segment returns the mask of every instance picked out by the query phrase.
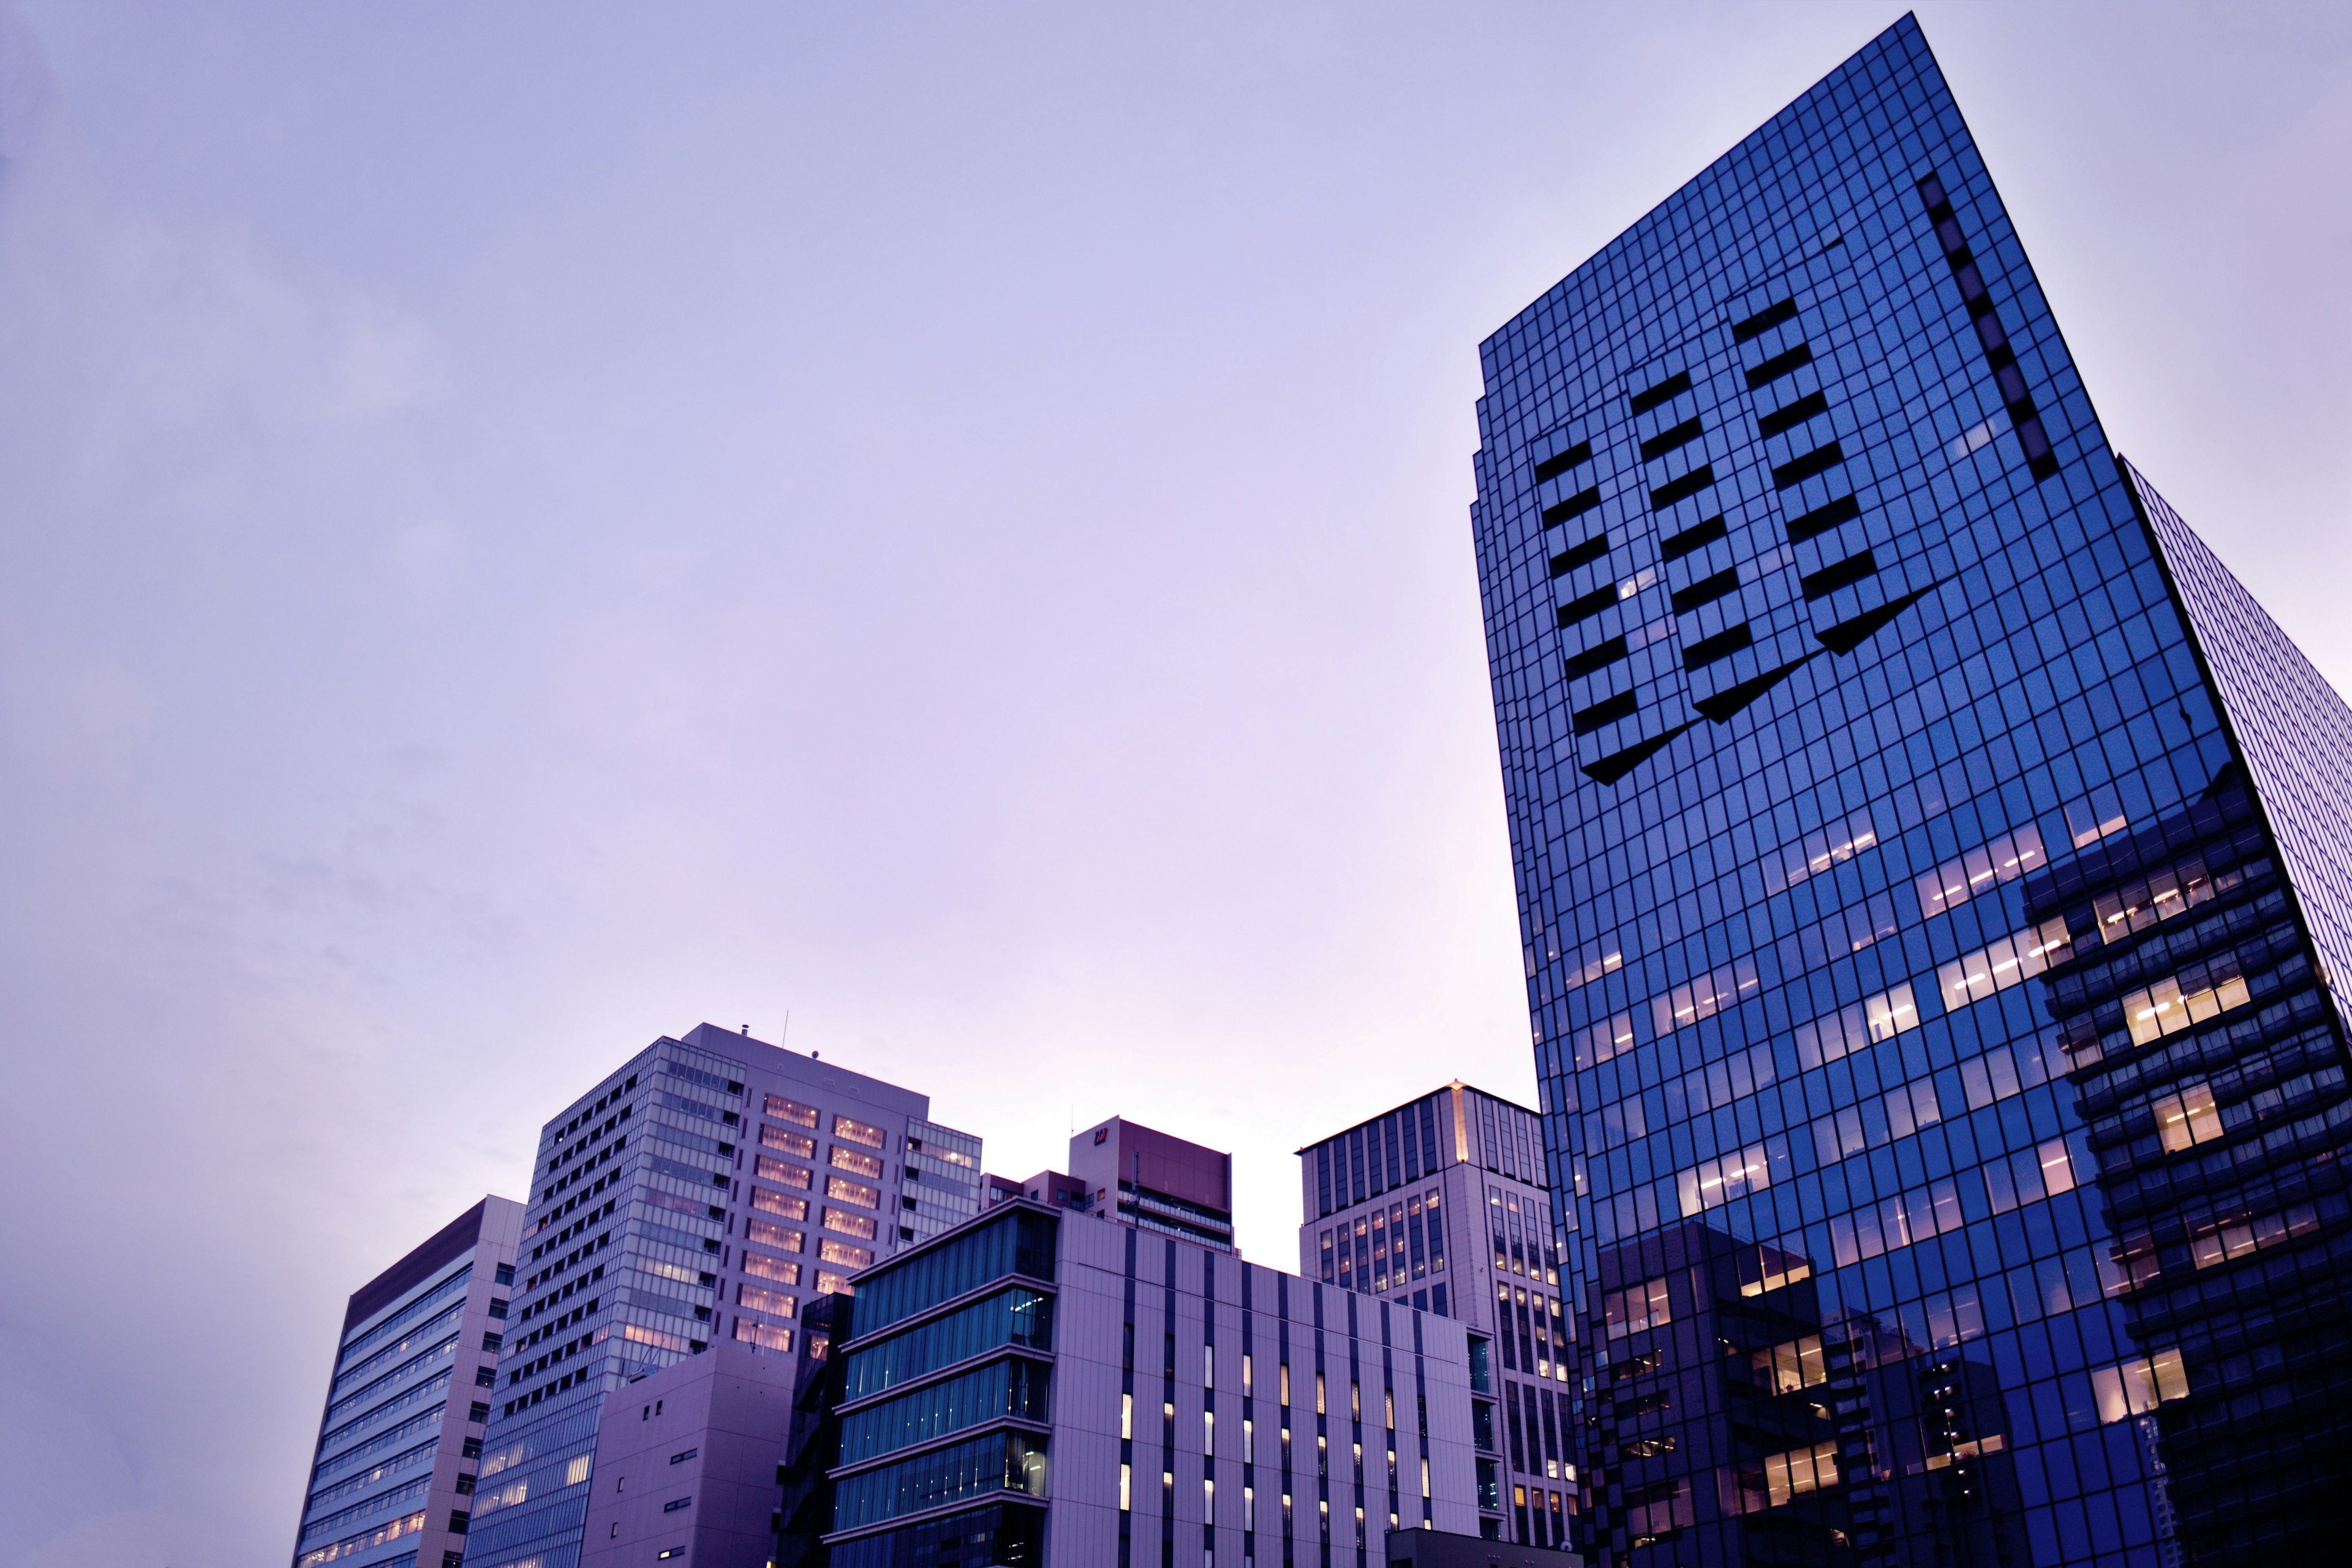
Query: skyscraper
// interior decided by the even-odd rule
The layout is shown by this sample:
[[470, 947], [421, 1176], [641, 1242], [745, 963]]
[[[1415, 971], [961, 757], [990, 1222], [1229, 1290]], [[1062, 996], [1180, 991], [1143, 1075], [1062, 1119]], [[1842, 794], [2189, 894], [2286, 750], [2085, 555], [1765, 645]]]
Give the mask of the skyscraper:
[[[659, 1473], [688, 1502], [749, 1475], [771, 1476], [782, 1458], [800, 1310], [900, 1245], [938, 1234], [979, 1210], [980, 1140], [929, 1122], [926, 1096], [707, 1024], [641, 1050], [549, 1121], [539, 1142], [518, 1253], [510, 1316], [491, 1402], [466, 1557], [477, 1568], [575, 1568], [600, 1456], [646, 1457], [634, 1409], [604, 1420], [606, 1397], [632, 1380], [647, 1379], [648, 1401], [683, 1395], [714, 1422], [674, 1451], [695, 1451]], [[657, 1375], [721, 1343], [741, 1352], [708, 1378]], [[776, 1418], [768, 1430], [740, 1415], [760, 1402], [762, 1384], [773, 1385]], [[605, 1526], [613, 1542], [634, 1521], [616, 1516]]]
[[1457, 1082], [1298, 1151], [1302, 1175], [1301, 1274], [1309, 1279], [1458, 1320], [1492, 1339], [1499, 1407], [1482, 1398], [1478, 1426], [1495, 1463], [1509, 1471], [1492, 1494], [1497, 1519], [1481, 1521], [1517, 1542], [1559, 1547], [1568, 1536], [1568, 1508], [1576, 1496], [1575, 1435], [1569, 1426], [1571, 1347], [1560, 1289], [1558, 1233], [1534, 1111]]
[[488, 1195], [350, 1296], [292, 1556], [297, 1568], [343, 1563], [372, 1568], [444, 1568], [462, 1557], [493, 1371], [508, 1311], [522, 1207], [510, 1200]]
[[2327, 977], [2352, 972], [2352, 713], [2103, 432], [1991, 180], [1916, 24], [1905, 17], [1486, 341], [1474, 522], [1509, 810], [1547, 1149], [1562, 1194], [1567, 1282], [1592, 1357], [1581, 1388], [1591, 1543], [1612, 1562], [2125, 1563], [2238, 1562], [2313, 1550], [2348, 1469], [2345, 1020]]

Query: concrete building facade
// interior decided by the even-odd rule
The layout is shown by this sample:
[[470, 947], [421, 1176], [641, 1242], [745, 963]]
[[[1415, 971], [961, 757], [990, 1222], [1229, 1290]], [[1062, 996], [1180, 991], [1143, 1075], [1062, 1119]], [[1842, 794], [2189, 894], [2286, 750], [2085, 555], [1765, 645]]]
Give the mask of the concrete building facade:
[[[640, 1468], [663, 1438], [604, 1419], [609, 1398], [724, 1344], [734, 1372], [678, 1373], [696, 1401], [732, 1421], [758, 1387], [778, 1384], [776, 1420], [756, 1432], [723, 1423], [692, 1443], [698, 1477], [772, 1476], [781, 1459], [799, 1317], [803, 1307], [891, 1252], [979, 1209], [980, 1141], [930, 1122], [927, 1097], [706, 1023], [678, 1038], [663, 1037], [615, 1068], [547, 1123], [537, 1149], [509, 1324], [497, 1373], [467, 1557], [478, 1568], [575, 1568], [581, 1562], [596, 1473], [607, 1464]], [[600, 1514], [606, 1547], [635, 1527], [635, 1517]], [[769, 1357], [775, 1370], [744, 1371], [742, 1357]]]
[[1299, 1150], [1305, 1220], [1300, 1228], [1300, 1272], [1324, 1283], [1462, 1321], [1491, 1341], [1498, 1405], [1492, 1416], [1490, 1450], [1509, 1476], [1487, 1524], [1510, 1541], [1552, 1548], [1564, 1544], [1580, 1505], [1573, 1445], [1582, 1406], [1571, 1325], [1561, 1295], [1556, 1225], [1535, 1111], [1458, 1082]]
[[1222, 1248], [1128, 1224], [1102, 1224], [1023, 1196], [1007, 1198], [981, 1218], [877, 1265], [857, 1279], [853, 1332], [835, 1345], [842, 1384], [832, 1418], [827, 1545], [833, 1568], [892, 1568], [903, 1563], [1117, 1564], [1371, 1565], [1391, 1531], [1423, 1525], [1474, 1534], [1500, 1479], [1473, 1443], [1474, 1405], [1486, 1362], [1482, 1340], [1463, 1323], [1244, 1262]]

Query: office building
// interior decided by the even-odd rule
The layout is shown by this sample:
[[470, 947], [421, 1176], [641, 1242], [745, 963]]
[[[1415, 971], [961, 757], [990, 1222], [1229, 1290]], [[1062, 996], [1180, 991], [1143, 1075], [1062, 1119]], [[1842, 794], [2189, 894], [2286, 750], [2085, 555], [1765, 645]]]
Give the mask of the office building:
[[1072, 1136], [1069, 1142], [1069, 1172], [1044, 1171], [1021, 1183], [993, 1175], [985, 1177], [990, 1205], [1021, 1196], [1053, 1206], [1077, 1210], [1230, 1252], [1234, 1251], [1231, 1155], [1116, 1117]]
[[[604, 1561], [649, 1526], [622, 1497], [619, 1476], [646, 1473], [654, 1450], [691, 1456], [658, 1471], [672, 1529], [698, 1509], [721, 1515], [699, 1539], [734, 1541], [743, 1477], [766, 1477], [769, 1507], [782, 1458], [800, 1311], [863, 1268], [979, 1211], [980, 1141], [932, 1123], [926, 1096], [707, 1024], [677, 1038], [662, 1037], [614, 1069], [547, 1123], [539, 1143], [516, 1265], [513, 1309], [496, 1376], [467, 1555], [475, 1568], [579, 1568], [593, 1496]], [[640, 1380], [657, 1384], [663, 1424], [607, 1402]], [[672, 1397], [702, 1413], [699, 1437], [668, 1415]], [[712, 1364], [661, 1375], [719, 1344], [738, 1352]], [[744, 1413], [765, 1405], [775, 1414], [764, 1426]]]
[[1305, 1219], [1300, 1230], [1300, 1272], [1328, 1284], [1455, 1318], [1490, 1337], [1497, 1357], [1512, 1541], [1552, 1549], [1565, 1545], [1579, 1501], [1571, 1404], [1575, 1358], [1560, 1287], [1558, 1237], [1536, 1112], [1458, 1082], [1299, 1151]]
[[509, 1199], [487, 1196], [349, 1297], [293, 1553], [294, 1568], [347, 1564], [352, 1568], [452, 1568], [463, 1554], [496, 1358], [506, 1324], [523, 1208]]
[[[1566, 1292], [1584, 1328], [1589, 1543], [1609, 1563], [1770, 1562], [1846, 1551], [1889, 1562], [2160, 1564], [2283, 1560], [2332, 1548], [2333, 1489], [2351, 1470], [2343, 1003], [2326, 977], [2352, 973], [2352, 712], [2137, 470], [2111, 448], [1986, 166], [1916, 23], [1903, 18], [1486, 341], [1473, 518], [1519, 899], [1547, 1160], [1562, 1196]], [[1808, 1388], [1688, 1414], [1668, 1454], [1630, 1447], [1616, 1392], [1631, 1345], [1607, 1331], [1702, 1273], [1693, 1226], [1811, 1270], [1790, 1333], [1874, 1323], [1873, 1365], [1955, 1372], [1943, 1383], [1882, 1377], [1868, 1442], [1821, 1436]], [[2000, 1460], [1930, 1508], [1906, 1502], [1904, 1468], [1999, 1435]]]
[[[804, 1419], [785, 1516], [822, 1536], [833, 1568], [967, 1568], [1003, 1563], [1316, 1565], [1379, 1565], [1389, 1531], [1424, 1525], [1471, 1535], [1494, 1525], [1500, 1480], [1475, 1430], [1494, 1426], [1485, 1342], [1461, 1323], [1244, 1262], [1223, 1247], [1150, 1228], [1150, 1210], [1118, 1224], [1021, 1196], [1008, 1198], [960, 1229], [905, 1249], [859, 1276], [846, 1310], [853, 1331], [831, 1347], [838, 1385], [821, 1418]], [[806, 1561], [806, 1536], [779, 1542], [782, 1562]], [[824, 1479], [810, 1487], [812, 1456]]]

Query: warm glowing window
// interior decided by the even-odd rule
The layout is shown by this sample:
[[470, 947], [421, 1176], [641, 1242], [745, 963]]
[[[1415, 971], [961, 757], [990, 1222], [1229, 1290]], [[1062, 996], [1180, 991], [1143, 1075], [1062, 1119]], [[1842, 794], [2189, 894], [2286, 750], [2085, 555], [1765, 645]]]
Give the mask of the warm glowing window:
[[774, 1094], [767, 1094], [764, 1100], [762, 1115], [806, 1128], [818, 1126], [819, 1113], [816, 1109]]
[[[859, 1269], [871, 1265], [874, 1254], [871, 1248], [857, 1246], [830, 1237], [821, 1237], [819, 1252], [823, 1261]], [[820, 1271], [819, 1287], [825, 1288], [828, 1276]], [[835, 1276], [834, 1289], [840, 1289], [842, 1282]]]
[[797, 1308], [794, 1297], [748, 1283], [741, 1283], [738, 1289], [738, 1304], [758, 1311], [782, 1317], [793, 1317]]
[[831, 1167], [870, 1178], [879, 1178], [884, 1173], [884, 1162], [880, 1157], [835, 1144], [830, 1150], [828, 1163]]
[[1923, 918], [1937, 915], [2048, 864], [2039, 829], [2031, 825], [1948, 862], [1916, 880], [1915, 889]]
[[802, 1251], [805, 1241], [803, 1232], [756, 1219], [746, 1219], [746, 1236], [749, 1240], [794, 1252]]
[[805, 1168], [793, 1165], [761, 1153], [755, 1158], [755, 1173], [759, 1177], [805, 1191], [813, 1184], [813, 1173]]
[[1671, 1320], [1666, 1281], [1662, 1278], [1612, 1292], [1604, 1296], [1604, 1318], [1607, 1338], [1617, 1338], [1664, 1324]]
[[822, 1221], [824, 1229], [868, 1240], [874, 1239], [877, 1232], [877, 1222], [873, 1216], [855, 1214], [827, 1205], [823, 1211]]
[[[829, 1198], [870, 1208], [879, 1207], [881, 1194], [877, 1187], [835, 1175], [827, 1177], [826, 1194]], [[866, 1231], [860, 1233], [870, 1237], [873, 1232]], [[831, 1224], [830, 1214], [828, 1210], [827, 1225]]]
[[761, 1125], [759, 1141], [761, 1146], [792, 1154], [803, 1159], [814, 1158], [814, 1142], [811, 1137], [764, 1122]]
[[2000, 940], [1939, 968], [1937, 976], [1946, 1010], [1955, 1010], [1992, 995], [2044, 972], [2052, 963], [2064, 963], [2073, 955], [2064, 918], [2055, 917]]
[[2175, 1152], [2221, 1136], [2224, 1129], [2210, 1086], [2199, 1084], [2155, 1100], [2152, 1106], [2163, 1148]]
[[837, 1115], [834, 1120], [833, 1131], [835, 1138], [877, 1149], [887, 1147], [887, 1138], [882, 1130], [845, 1116]]
[[2251, 994], [2234, 959], [2226, 957], [2202, 964], [2193, 965], [2176, 975], [2123, 997], [2123, 1005], [2132, 1042], [2137, 1046], [2184, 1029], [2247, 1003]]
[[[746, 1247], [741, 1254], [741, 1266], [745, 1274], [791, 1286], [799, 1286], [803, 1268], [800, 1263], [772, 1257]], [[793, 1250], [799, 1250], [799, 1232], [789, 1233], [793, 1238]]]

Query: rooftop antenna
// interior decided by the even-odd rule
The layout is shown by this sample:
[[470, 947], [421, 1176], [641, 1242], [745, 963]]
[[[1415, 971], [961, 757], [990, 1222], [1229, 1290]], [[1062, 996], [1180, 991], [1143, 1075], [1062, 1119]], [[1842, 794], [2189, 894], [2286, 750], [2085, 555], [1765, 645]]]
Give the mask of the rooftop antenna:
[[782, 1034], [780, 1039], [780, 1046], [788, 1042], [791, 1016], [791, 1012], [788, 1008], [783, 1026]]

